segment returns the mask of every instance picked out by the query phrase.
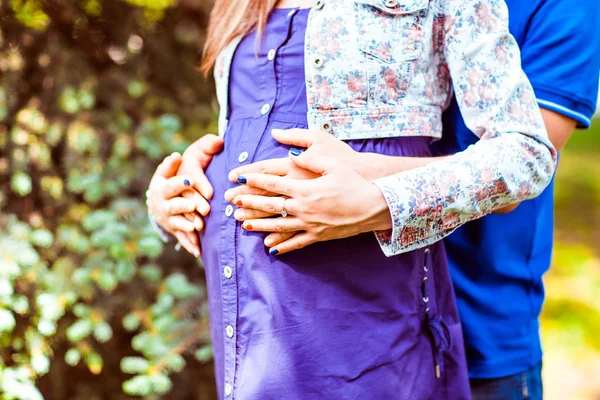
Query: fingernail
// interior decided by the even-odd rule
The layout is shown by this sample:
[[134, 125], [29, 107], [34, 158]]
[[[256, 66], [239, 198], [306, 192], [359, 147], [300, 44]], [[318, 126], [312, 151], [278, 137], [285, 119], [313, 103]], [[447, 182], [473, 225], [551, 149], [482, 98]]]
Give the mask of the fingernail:
[[194, 255], [197, 259], [200, 255], [200, 253], [198, 249], [195, 249], [194, 251]]
[[253, 228], [251, 224], [247, 223], [248, 224], [244, 224], [243, 223], [242, 228], [248, 231], [252, 231]]
[[184, 179], [184, 182], [183, 182], [185, 186], [190, 186], [191, 183], [189, 179]]
[[298, 156], [302, 154], [302, 151], [298, 149], [294, 148], [291, 148], [290, 151], [291, 154], [295, 156]]
[[243, 205], [243, 203], [241, 199], [234, 199], [233, 203], [237, 206], [240, 207], [244, 206]]
[[270, 251], [270, 255], [274, 256], [278, 254], [279, 252], [279, 250], [275, 249], [271, 249]]
[[241, 184], [245, 184], [247, 183], [247, 179], [245, 177], [241, 176], [239, 178], [238, 176], [237, 182]]
[[266, 238], [264, 241], [265, 246], [267, 246], [267, 247], [273, 244], [273, 240], [269, 238]]

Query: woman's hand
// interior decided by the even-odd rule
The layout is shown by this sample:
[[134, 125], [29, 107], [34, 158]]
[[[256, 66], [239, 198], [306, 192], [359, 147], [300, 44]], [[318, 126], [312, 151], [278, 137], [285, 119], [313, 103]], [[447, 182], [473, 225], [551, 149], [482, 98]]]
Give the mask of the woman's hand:
[[191, 188], [193, 178], [185, 176], [174, 176], [182, 161], [182, 155], [174, 153], [164, 159], [157, 169], [150, 183], [147, 199], [147, 205], [150, 213], [155, 222], [163, 229], [174, 236], [185, 249], [196, 257], [200, 255], [197, 237], [194, 233], [195, 223], [181, 214], [194, 212], [195, 206], [193, 200], [178, 196]]
[[[318, 178], [307, 180], [299, 180], [284, 176], [269, 175], [258, 173], [248, 173], [238, 177], [237, 181], [252, 190], [257, 190], [268, 195], [261, 195], [236, 192], [233, 203], [245, 210], [251, 209], [270, 215], [280, 214], [285, 207], [288, 217], [254, 219], [243, 217], [243, 228], [250, 231], [275, 232], [265, 238], [265, 245], [270, 248], [271, 255], [281, 254], [304, 247], [312, 243], [348, 237], [370, 231], [388, 229], [392, 226], [391, 218], [385, 198], [377, 187], [341, 161], [292, 149], [289, 158], [295, 167], [318, 174]], [[232, 189], [226, 193], [226, 198], [231, 198], [236, 189]]]

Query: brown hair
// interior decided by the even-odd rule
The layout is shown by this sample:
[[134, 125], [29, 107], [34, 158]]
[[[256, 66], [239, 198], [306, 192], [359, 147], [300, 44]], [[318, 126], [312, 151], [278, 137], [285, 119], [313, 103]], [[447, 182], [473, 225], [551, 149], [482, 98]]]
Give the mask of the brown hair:
[[260, 33], [264, 30], [269, 14], [275, 7], [279, 0], [216, 0], [215, 4], [211, 12], [210, 16], [207, 39], [203, 51], [203, 59], [200, 66], [200, 69], [204, 75], [208, 75], [215, 63], [218, 55], [234, 38], [248, 33], [255, 29]]

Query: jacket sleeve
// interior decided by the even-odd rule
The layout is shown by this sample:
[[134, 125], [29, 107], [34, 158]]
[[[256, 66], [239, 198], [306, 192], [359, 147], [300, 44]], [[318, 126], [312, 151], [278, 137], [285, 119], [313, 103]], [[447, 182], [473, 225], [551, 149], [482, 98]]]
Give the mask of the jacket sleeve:
[[429, 245], [445, 237], [462, 224], [480, 217], [499, 207], [538, 196], [551, 180], [556, 164], [556, 152], [548, 138], [532, 87], [521, 68], [518, 45], [508, 30], [508, 10], [503, 0], [436, 0], [432, 4], [434, 14], [434, 31], [439, 32], [439, 56], [448, 69], [460, 109], [466, 124], [481, 140], [464, 151], [426, 166], [373, 181], [381, 190], [388, 204], [393, 222], [392, 230], [375, 232], [385, 255], [391, 256]]

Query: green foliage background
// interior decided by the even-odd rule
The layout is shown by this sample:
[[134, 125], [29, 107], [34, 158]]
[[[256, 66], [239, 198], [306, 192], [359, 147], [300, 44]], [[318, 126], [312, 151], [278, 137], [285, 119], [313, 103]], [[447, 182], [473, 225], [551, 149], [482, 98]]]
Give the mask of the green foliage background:
[[[162, 158], [173, 151], [182, 151], [191, 141], [216, 128], [212, 81], [202, 79], [196, 69], [211, 1], [202, 0], [3, 0], [0, 9], [0, 399], [123, 399], [141, 396], [151, 399], [214, 399], [215, 395], [208, 332], [203, 271], [193, 258], [163, 246], [148, 225], [143, 198], [150, 176]], [[547, 399], [596, 399], [600, 391], [600, 340], [600, 310], [597, 299], [600, 288], [600, 143], [600, 121], [590, 131], [577, 133], [562, 154], [556, 185], [556, 247], [552, 269], [546, 277], [547, 300], [541, 322], [546, 355], [544, 369]]]
[[[135, 395], [154, 397], [168, 393], [168, 398], [214, 398], [203, 272], [192, 258], [164, 247], [149, 226], [143, 197], [153, 170], [165, 155], [185, 149], [189, 142], [214, 128], [213, 87], [198, 74], [197, 65], [210, 3], [203, 1], [184, 1], [162, 0], [3, 0], [0, 11], [0, 399], [78, 398], [117, 399]], [[175, 382], [179, 390], [170, 391]]]

